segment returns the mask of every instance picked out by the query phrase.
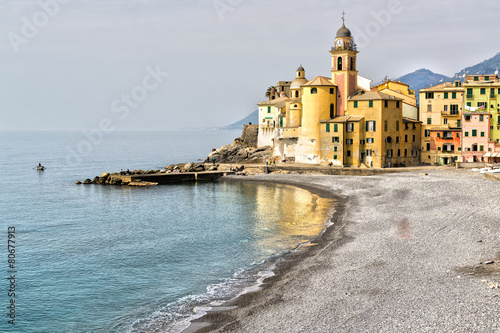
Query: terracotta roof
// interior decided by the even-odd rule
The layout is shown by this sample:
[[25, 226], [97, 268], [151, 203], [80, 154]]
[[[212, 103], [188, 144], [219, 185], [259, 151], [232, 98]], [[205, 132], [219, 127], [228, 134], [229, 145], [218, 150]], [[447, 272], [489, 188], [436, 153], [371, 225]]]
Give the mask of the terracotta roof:
[[403, 99], [392, 96], [379, 92], [370, 91], [368, 92], [363, 92], [359, 93], [359, 92], [355, 95], [348, 97], [350, 98], [347, 99], [356, 101], [377, 100], [391, 100], [402, 101]]
[[318, 76], [312, 80], [302, 85], [305, 86], [337, 86], [331, 82], [331, 79], [322, 76]]
[[[283, 106], [278, 106], [282, 103], [287, 103], [285, 102], [291, 99], [287, 97], [281, 97], [273, 100], [270, 100], [259, 103], [257, 105], [261, 106], [262, 105], [273, 105], [277, 107], [281, 107]], [[284, 104], [283, 105], [284, 107]]]
[[320, 123], [340, 123], [353, 122], [357, 122], [361, 121], [364, 117], [362, 116], [339, 116], [332, 119], [328, 119], [320, 120]]
[[446, 83], [439, 84], [428, 88], [422, 89], [420, 89], [420, 92], [430, 92], [449, 91], [463, 91], [464, 89], [464, 87], [463, 86], [455, 87], [454, 83], [450, 82], [444, 82]]

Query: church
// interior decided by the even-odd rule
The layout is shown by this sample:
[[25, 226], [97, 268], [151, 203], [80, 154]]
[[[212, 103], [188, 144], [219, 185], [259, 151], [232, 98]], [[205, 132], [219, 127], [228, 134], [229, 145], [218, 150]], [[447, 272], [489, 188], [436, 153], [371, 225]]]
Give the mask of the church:
[[338, 30], [331, 51], [331, 76], [319, 76], [307, 81], [305, 67], [299, 66], [294, 81], [279, 81], [268, 101], [259, 103], [259, 123], [258, 146], [273, 146], [275, 156], [283, 160], [309, 164], [325, 164], [344, 167], [375, 167], [375, 168], [418, 165], [420, 160], [420, 144], [421, 122], [403, 114], [403, 105], [405, 101], [400, 92], [393, 94], [382, 92], [376, 87], [372, 88], [370, 80], [358, 74], [357, 67], [357, 48], [350, 31], [343, 22], [342, 27]]

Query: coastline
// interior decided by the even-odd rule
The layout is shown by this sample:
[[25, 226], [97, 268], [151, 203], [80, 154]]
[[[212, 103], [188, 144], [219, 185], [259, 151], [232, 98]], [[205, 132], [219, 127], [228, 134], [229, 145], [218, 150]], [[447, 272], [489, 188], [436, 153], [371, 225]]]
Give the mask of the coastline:
[[[490, 287], [500, 280], [500, 222], [498, 198], [500, 191], [496, 183], [464, 170], [437, 170], [424, 175], [414, 172], [363, 177], [303, 175], [261, 175], [242, 178], [242, 181], [263, 181], [297, 186], [322, 196], [338, 199], [338, 206], [332, 220], [333, 224], [319, 237], [313, 241], [316, 245], [302, 248], [286, 256], [277, 263], [274, 276], [265, 280], [260, 291], [242, 295], [232, 302], [219, 309], [215, 308], [200, 319], [195, 320], [185, 332], [241, 332], [360, 331], [460, 331], [477, 330], [488, 332], [500, 329], [498, 289]], [[476, 183], [477, 191], [469, 191]], [[486, 266], [488, 260], [495, 262]]]

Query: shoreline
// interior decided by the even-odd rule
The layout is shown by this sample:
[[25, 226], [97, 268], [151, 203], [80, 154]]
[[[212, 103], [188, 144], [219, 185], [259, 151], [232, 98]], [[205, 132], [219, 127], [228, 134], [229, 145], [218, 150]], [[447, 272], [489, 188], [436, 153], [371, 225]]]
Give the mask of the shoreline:
[[[242, 295], [220, 309], [215, 308], [204, 316], [194, 321], [185, 332], [312, 331], [363, 331], [406, 330], [423, 331], [427, 329], [466, 331], [473, 328], [488, 332], [500, 328], [500, 320], [496, 314], [499, 309], [499, 290], [488, 286], [500, 279], [500, 248], [498, 203], [490, 198], [500, 195], [498, 184], [466, 171], [436, 170], [423, 175], [416, 172], [362, 177], [302, 175], [264, 175], [241, 178], [234, 181], [264, 181], [301, 187], [319, 195], [338, 199], [338, 207], [332, 219], [333, 224], [314, 240], [315, 246], [308, 246], [286, 256], [277, 265], [274, 276], [265, 280], [259, 291]], [[485, 226], [479, 229], [469, 215], [474, 215], [476, 202], [480, 211], [491, 211], [490, 216], [480, 220]], [[440, 190], [455, 190], [454, 201], [438, 195]], [[477, 182], [479, 190], [471, 194], [466, 192]], [[495, 262], [488, 267], [483, 263], [489, 259]], [[473, 305], [478, 303], [482, 304], [480, 310]], [[446, 218], [440, 217], [441, 210]], [[450, 213], [450, 207], [457, 211]], [[446, 192], [449, 197], [453, 192]]]

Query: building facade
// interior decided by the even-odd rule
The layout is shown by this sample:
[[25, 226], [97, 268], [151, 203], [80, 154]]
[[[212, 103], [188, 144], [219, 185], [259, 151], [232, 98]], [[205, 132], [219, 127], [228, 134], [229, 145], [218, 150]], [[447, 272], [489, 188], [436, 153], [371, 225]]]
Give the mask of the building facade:
[[464, 103], [464, 88], [459, 80], [452, 83], [445, 83], [428, 88], [419, 91], [420, 101], [419, 118], [422, 122], [422, 132], [421, 159], [422, 163], [436, 165], [449, 165], [461, 160], [461, 152], [462, 118]]

